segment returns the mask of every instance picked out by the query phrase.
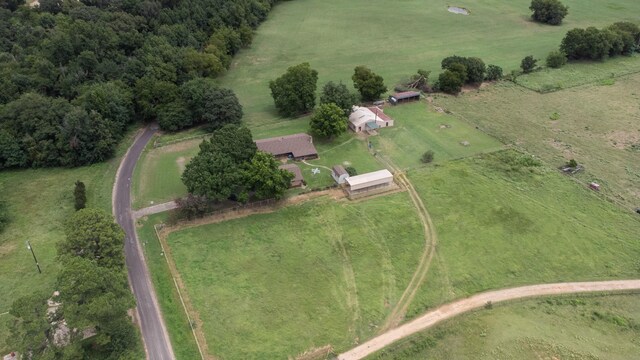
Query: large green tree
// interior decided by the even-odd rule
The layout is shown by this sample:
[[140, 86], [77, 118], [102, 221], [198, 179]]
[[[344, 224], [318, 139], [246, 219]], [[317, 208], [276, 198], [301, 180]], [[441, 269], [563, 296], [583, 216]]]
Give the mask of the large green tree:
[[228, 199], [233, 195], [237, 195], [242, 188], [242, 175], [241, 168], [227, 154], [216, 152], [202, 151], [186, 165], [185, 170], [182, 175], [182, 181], [186, 186], [189, 193], [205, 196], [210, 199], [220, 201]]
[[372, 101], [379, 100], [381, 95], [387, 91], [387, 88], [384, 84], [384, 79], [366, 66], [360, 65], [355, 68], [352, 77], [354, 83], [354, 87], [358, 90], [363, 101]]
[[327, 103], [319, 106], [316, 110], [311, 118], [309, 125], [312, 132], [322, 137], [329, 138], [340, 135], [347, 130], [347, 123], [348, 119], [344, 112], [340, 107], [333, 103]]
[[220, 153], [229, 156], [234, 163], [240, 164], [251, 159], [257, 150], [256, 144], [253, 140], [251, 132], [246, 126], [226, 125], [212, 134], [209, 140], [203, 141], [200, 146], [200, 152]]
[[532, 18], [536, 21], [553, 25], [559, 25], [568, 13], [568, 7], [563, 5], [559, 0], [532, 0], [531, 4], [529, 8], [533, 13]]
[[337, 84], [331, 81], [330, 81], [324, 85], [320, 97], [320, 105], [324, 104], [333, 103], [343, 110], [344, 114], [348, 116], [352, 111], [353, 106], [357, 103], [357, 96], [353, 93], [341, 82]]
[[276, 108], [283, 116], [293, 116], [303, 114], [310, 111], [314, 108], [318, 76], [318, 72], [310, 67], [310, 63], [303, 63], [288, 68], [286, 73], [277, 79], [270, 81], [269, 85]]
[[204, 78], [197, 78], [182, 85], [181, 90], [182, 97], [191, 113], [194, 124], [206, 124], [210, 130], [218, 129], [228, 124], [239, 124], [243, 115], [243, 110], [235, 94], [232, 90], [218, 87], [213, 80]]
[[243, 181], [247, 189], [255, 199], [270, 199], [272, 198], [279, 199], [283, 196], [285, 191], [289, 188], [290, 183], [294, 176], [291, 172], [278, 168], [279, 163], [271, 154], [260, 151], [258, 151], [251, 160], [250, 162], [246, 163], [243, 175]]
[[59, 256], [66, 258], [71, 256], [84, 258], [93, 261], [98, 265], [102, 267], [113, 268], [124, 268], [124, 256], [123, 252], [124, 240], [125, 235], [121, 228], [115, 223], [112, 216], [102, 210], [87, 208], [78, 211], [71, 216], [65, 227], [66, 239], [58, 244], [58, 252]]

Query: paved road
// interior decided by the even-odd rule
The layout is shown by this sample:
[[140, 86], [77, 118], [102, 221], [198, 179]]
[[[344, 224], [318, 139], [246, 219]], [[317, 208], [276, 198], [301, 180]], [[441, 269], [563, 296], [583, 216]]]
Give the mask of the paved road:
[[378, 336], [338, 356], [338, 360], [359, 360], [399, 340], [424, 330], [440, 322], [468, 311], [482, 307], [489, 301], [496, 303], [504, 301], [536, 296], [555, 295], [571, 293], [635, 290], [640, 290], [640, 280], [622, 280], [617, 281], [585, 282], [546, 284], [526, 286], [481, 293], [455, 302], [443, 305], [427, 313], [412, 321]]
[[137, 239], [131, 208], [130, 186], [135, 165], [144, 148], [155, 132], [151, 127], [147, 127], [136, 139], [123, 159], [117, 172], [112, 201], [114, 216], [126, 233], [125, 254], [130, 285], [136, 298], [138, 318], [148, 359], [155, 360], [171, 360], [175, 359], [166, 328], [160, 311], [141, 247]]

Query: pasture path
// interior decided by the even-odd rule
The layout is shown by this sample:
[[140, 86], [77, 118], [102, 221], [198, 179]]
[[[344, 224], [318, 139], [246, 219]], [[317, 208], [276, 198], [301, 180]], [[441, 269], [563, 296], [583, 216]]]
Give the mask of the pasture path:
[[435, 227], [427, 210], [421, 198], [407, 177], [405, 173], [392, 163], [392, 161], [381, 155], [374, 154], [378, 160], [391, 170], [401, 186], [407, 190], [413, 203], [416, 208], [424, 230], [425, 247], [416, 270], [413, 275], [409, 284], [383, 324], [380, 328], [379, 334], [397, 326], [402, 322], [415, 295], [425, 279], [434, 256], [437, 243], [437, 235]]
[[422, 315], [414, 320], [378, 336], [338, 356], [338, 360], [357, 360], [362, 359], [384, 348], [397, 341], [429, 328], [443, 321], [469, 311], [483, 307], [490, 302], [491, 304], [530, 297], [595, 292], [640, 291], [640, 279], [634, 280], [624, 280], [589, 282], [579, 282], [544, 284], [532, 285], [486, 292], [477, 294], [467, 298], [443, 305]]

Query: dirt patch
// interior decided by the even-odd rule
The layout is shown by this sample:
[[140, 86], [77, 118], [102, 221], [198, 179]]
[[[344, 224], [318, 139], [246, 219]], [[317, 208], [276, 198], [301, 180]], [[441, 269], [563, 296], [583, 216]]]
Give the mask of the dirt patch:
[[183, 151], [195, 148], [203, 141], [202, 137], [197, 139], [194, 139], [178, 142], [174, 144], [164, 146], [156, 148], [151, 153], [161, 154], [177, 152]]
[[184, 157], [180, 157], [176, 159], [176, 164], [177, 164], [180, 171], [180, 173], [184, 172], [186, 165], [187, 159]]
[[12, 242], [5, 242], [4, 244], [0, 245], [0, 256], [4, 256], [9, 254], [15, 251], [16, 247], [16, 244]]
[[619, 149], [623, 149], [630, 148], [631, 146], [640, 142], [640, 131], [616, 131], [609, 133], [606, 137], [610, 144], [615, 148]]
[[469, 15], [470, 13], [470, 11], [468, 9], [460, 7], [453, 6], [449, 6], [448, 9], [449, 12], [456, 14], [465, 15]]

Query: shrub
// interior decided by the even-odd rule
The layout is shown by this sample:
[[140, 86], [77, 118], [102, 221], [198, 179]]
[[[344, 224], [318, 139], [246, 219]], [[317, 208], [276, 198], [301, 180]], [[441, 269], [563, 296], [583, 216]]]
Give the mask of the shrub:
[[578, 165], [577, 161], [574, 159], [572, 159], [568, 161], [567, 166], [574, 168], [576, 168]]
[[486, 80], [491, 81], [500, 80], [503, 76], [503, 69], [500, 67], [496, 65], [488, 65], [487, 69]]
[[528, 73], [532, 72], [535, 68], [538, 60], [533, 57], [534, 56], [529, 55], [524, 58], [521, 63], [521, 69], [522, 69], [524, 73]]
[[185, 218], [189, 220], [196, 218], [201, 217], [206, 214], [209, 210], [209, 202], [205, 196], [202, 196], [190, 194], [183, 198], [179, 198], [174, 201], [178, 204], [178, 209], [177, 213], [179, 218]]
[[350, 176], [356, 176], [358, 174], [355, 168], [350, 166], [346, 167], [345, 168], [345, 169], [349, 175]]
[[565, 53], [557, 50], [555, 51], [550, 52], [546, 59], [546, 65], [551, 68], [560, 68], [566, 64], [567, 62], [567, 57]]
[[428, 150], [422, 154], [421, 160], [423, 164], [424, 163], [427, 164], [432, 162], [434, 158], [434, 153], [432, 150]]
[[86, 188], [84, 183], [80, 181], [76, 181], [74, 191], [74, 203], [75, 209], [76, 211], [82, 209], [86, 208]]
[[438, 87], [441, 91], [452, 94], [456, 94], [459, 93], [464, 82], [463, 79], [459, 73], [450, 70], [446, 70], [439, 75]]
[[552, 25], [559, 25], [562, 21], [564, 17], [568, 14], [568, 7], [564, 6], [559, 0], [532, 0], [529, 10], [533, 11], [532, 18], [536, 21]]

